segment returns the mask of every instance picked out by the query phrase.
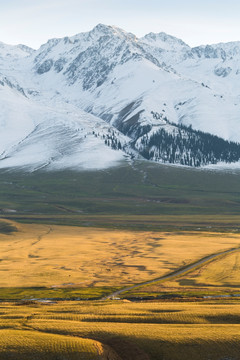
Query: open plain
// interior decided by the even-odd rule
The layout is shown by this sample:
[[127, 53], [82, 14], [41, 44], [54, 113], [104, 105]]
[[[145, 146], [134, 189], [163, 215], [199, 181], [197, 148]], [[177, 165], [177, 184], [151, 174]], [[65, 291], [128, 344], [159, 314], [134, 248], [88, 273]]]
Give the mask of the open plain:
[[[54, 289], [61, 288], [101, 287], [105, 286], [110, 287], [116, 286], [116, 278], [118, 286], [122, 287], [143, 282], [166, 275], [212, 254], [217, 254], [230, 249], [236, 249], [237, 253], [229, 256], [236, 257], [240, 251], [240, 234], [202, 232], [164, 232], [136, 231], [93, 228], [86, 228], [66, 226], [35, 224], [19, 224], [15, 222], [8, 223], [18, 231], [1, 235], [0, 264], [0, 271], [2, 275], [0, 279], [0, 287], [4, 288], [39, 287], [45, 287]], [[236, 275], [234, 285], [239, 285]], [[230, 267], [229, 276], [233, 273]]]
[[0, 360], [23, 360], [90, 359], [117, 360], [214, 360], [239, 360], [240, 312], [239, 296], [240, 292], [239, 268], [240, 240], [240, 188], [238, 171], [229, 173], [180, 169], [137, 162], [127, 166], [100, 172], [60, 173], [53, 175], [42, 172], [30, 174], [6, 172], [0, 174], [0, 301]]

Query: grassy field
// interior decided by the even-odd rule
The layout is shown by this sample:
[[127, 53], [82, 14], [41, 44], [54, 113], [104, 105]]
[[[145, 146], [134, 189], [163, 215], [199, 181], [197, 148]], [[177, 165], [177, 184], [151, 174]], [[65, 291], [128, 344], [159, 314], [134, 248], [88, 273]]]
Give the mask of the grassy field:
[[74, 359], [143, 360], [149, 359], [154, 360], [210, 360], [239, 359], [240, 349], [240, 305], [238, 301], [223, 301], [189, 302], [143, 302], [139, 303], [125, 302], [73, 302], [50, 304], [33, 303], [25, 305], [2, 303], [0, 309], [0, 360], [10, 359], [17, 360], [21, 353], [21, 359], [37, 360]]
[[120, 358], [109, 347], [96, 341], [79, 337], [63, 336], [60, 335], [39, 333], [35, 331], [7, 330], [0, 330], [0, 359], [26, 359], [33, 360], [58, 359], [81, 360], [98, 360], [102, 359], [107, 360], [110, 358], [114, 360], [118, 360]]
[[[18, 224], [13, 222], [9, 225], [19, 230], [10, 234], [2, 234], [0, 238], [0, 274], [0, 285], [1, 291], [0, 298], [6, 298], [6, 294], [10, 294], [8, 288], [18, 288], [23, 297], [23, 288], [35, 288], [33, 298], [39, 286], [38, 294], [42, 293], [46, 295], [43, 288], [50, 288], [53, 297], [69, 296], [71, 289], [75, 297], [88, 297], [90, 293], [85, 288], [94, 289], [91, 296], [100, 297], [109, 286], [109, 292], [117, 286], [122, 287], [147, 281], [169, 273], [209, 255], [233, 248], [240, 247], [240, 234], [188, 232], [168, 233], [90, 228], [84, 228], [65, 226], [34, 224]], [[77, 288], [85, 289], [80, 292], [75, 292]], [[65, 294], [60, 288], [65, 288]], [[229, 268], [229, 273], [233, 270]], [[235, 285], [238, 284], [236, 278]]]
[[225, 255], [216, 260], [210, 262], [196, 270], [192, 271], [185, 275], [176, 277], [176, 279], [162, 283], [157, 283], [150, 286], [140, 287], [138, 290], [139, 293], [158, 293], [156, 294], [167, 292], [181, 293], [210, 294], [226, 294], [230, 293], [240, 294], [240, 279], [239, 275], [240, 269], [240, 252], [235, 252], [237, 253]]
[[136, 288], [121, 294], [122, 297], [146, 297], [150, 296], [155, 297], [161, 295], [165, 295], [172, 296], [177, 295], [185, 297], [192, 296], [215, 296], [220, 297], [224, 295], [236, 295], [240, 297], [240, 279], [239, 275], [240, 267], [240, 251], [235, 251], [237, 252], [222, 255], [212, 260], [206, 262], [206, 264], [200, 266], [182, 275], [178, 275], [171, 280], [162, 281], [158, 281], [152, 284], [140, 286]]
[[234, 289], [235, 288], [239, 288], [240, 282], [239, 274], [240, 268], [240, 252], [236, 253], [230, 254], [223, 257], [214, 262], [210, 262], [207, 266], [203, 266], [202, 268], [197, 271], [193, 272], [189, 278], [181, 281], [182, 286], [185, 283], [190, 285], [192, 280], [192, 286], [209, 286], [230, 288]]
[[[163, 166], [144, 162], [135, 162], [103, 171], [47, 173], [0, 172], [0, 301], [11, 300], [7, 303], [0, 302], [0, 360], [69, 360], [73, 359], [140, 360], [240, 360], [240, 305], [237, 298], [200, 302], [199, 296], [209, 295], [240, 294], [239, 268], [240, 264], [240, 252], [225, 254], [170, 280], [139, 287], [120, 295], [125, 298], [136, 297], [182, 296], [182, 302], [161, 302], [95, 301], [126, 287], [155, 279], [183, 268], [209, 255], [240, 247], [240, 191], [239, 172], [221, 172]], [[83, 302], [40, 303], [37, 299], [91, 299]], [[196, 298], [198, 302], [188, 302]]]
[[146, 162], [136, 161], [131, 164], [109, 169], [105, 171], [91, 171], [77, 172], [65, 171], [53, 173], [47, 172], [24, 173], [19, 171], [12, 172], [2, 171], [0, 175], [0, 209], [2, 217], [14, 219], [20, 222], [102, 227], [109, 228], [117, 227], [124, 229], [161, 231], [194, 230], [199, 228], [207, 230], [210, 226], [213, 231], [240, 231], [240, 191], [239, 172], [203, 171], [204, 170], [165, 166]]

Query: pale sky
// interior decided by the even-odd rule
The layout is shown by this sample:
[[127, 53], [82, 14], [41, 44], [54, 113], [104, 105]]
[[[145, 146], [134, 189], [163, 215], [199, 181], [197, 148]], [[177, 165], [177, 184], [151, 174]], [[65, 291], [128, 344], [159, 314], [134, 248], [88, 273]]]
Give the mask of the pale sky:
[[234, 0], [151, 0], [0, 0], [0, 41], [13, 45], [21, 43], [31, 47], [37, 48], [51, 38], [69, 36], [82, 32], [90, 30], [99, 23], [117, 26], [140, 37], [150, 32], [165, 32], [181, 39], [192, 46], [231, 41], [240, 41], [240, 0]]

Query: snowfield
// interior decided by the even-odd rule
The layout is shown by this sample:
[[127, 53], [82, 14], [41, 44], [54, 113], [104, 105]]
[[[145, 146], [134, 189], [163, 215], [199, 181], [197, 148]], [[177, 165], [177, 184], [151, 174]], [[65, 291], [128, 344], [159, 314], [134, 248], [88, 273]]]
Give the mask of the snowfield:
[[[54, 169], [69, 168], [104, 168], [115, 165], [129, 156], [144, 156], [144, 151], [139, 153], [139, 148], [149, 147], [152, 137], [164, 128], [167, 134], [176, 134], [181, 131], [181, 136], [188, 137], [190, 133], [186, 130], [180, 130], [181, 125], [212, 134], [229, 141], [240, 142], [240, 42], [202, 46], [191, 48], [181, 40], [164, 33], [155, 34], [151, 33], [139, 39], [134, 35], [115, 27], [99, 24], [92, 31], [60, 39], [52, 39], [35, 51], [23, 45], [13, 46], [0, 43], [0, 168], [15, 167], [22, 167], [33, 171], [40, 168]], [[158, 151], [154, 158], [148, 154], [150, 160], [163, 162], [163, 155], [159, 153], [158, 144], [154, 144]], [[188, 148], [182, 156], [195, 156]]]

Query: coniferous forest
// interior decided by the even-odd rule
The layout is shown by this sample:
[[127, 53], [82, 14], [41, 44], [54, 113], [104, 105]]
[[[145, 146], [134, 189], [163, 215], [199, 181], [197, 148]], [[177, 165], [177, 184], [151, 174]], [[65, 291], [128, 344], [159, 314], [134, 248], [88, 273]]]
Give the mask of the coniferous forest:
[[170, 132], [163, 127], [151, 135], [147, 134], [143, 136], [136, 146], [144, 158], [155, 161], [197, 167], [210, 164], [215, 164], [222, 161], [229, 163], [238, 161], [240, 158], [240, 144], [231, 141], [227, 141], [217, 136], [197, 130], [194, 130], [190, 127], [182, 125], [171, 124], [175, 128]]

